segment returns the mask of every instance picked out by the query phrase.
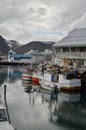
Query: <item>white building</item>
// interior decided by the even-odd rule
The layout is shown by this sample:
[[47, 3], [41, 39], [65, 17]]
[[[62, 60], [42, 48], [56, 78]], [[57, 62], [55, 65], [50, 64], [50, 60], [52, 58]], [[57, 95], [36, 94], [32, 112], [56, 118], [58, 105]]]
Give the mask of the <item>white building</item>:
[[76, 62], [77, 65], [75, 66], [80, 66], [82, 65], [86, 67], [86, 28], [77, 28], [75, 29], [70, 32], [69, 33], [68, 35], [61, 40], [55, 44], [53, 46], [54, 51], [56, 52], [56, 56], [58, 59], [62, 59], [64, 60], [64, 64], [68, 63], [69, 65], [70, 61], [73, 61], [74, 64]]

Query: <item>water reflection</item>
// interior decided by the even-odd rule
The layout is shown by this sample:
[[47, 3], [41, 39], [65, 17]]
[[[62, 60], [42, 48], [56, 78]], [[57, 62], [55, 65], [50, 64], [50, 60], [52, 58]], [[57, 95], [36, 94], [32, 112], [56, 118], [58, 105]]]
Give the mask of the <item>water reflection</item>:
[[54, 94], [53, 93], [49, 94], [51, 93], [41, 93], [42, 103], [44, 104], [46, 101], [48, 104], [48, 118], [49, 122], [55, 123], [54, 122], [54, 121], [57, 117], [58, 105], [57, 100]]
[[1, 85], [6, 81], [10, 83], [13, 83], [17, 80], [21, 79], [22, 72], [22, 68], [18, 67], [13, 67], [9, 66], [11, 67], [5, 66], [0, 66], [0, 85]]
[[[58, 98], [56, 101], [55, 95], [50, 93], [48, 93], [45, 91], [40, 89], [40, 86], [36, 85], [34, 85], [30, 82], [22, 82], [21, 75], [22, 74], [24, 70], [23, 67], [3, 67], [1, 72], [0, 75], [3, 79], [2, 85], [3, 87], [5, 82], [7, 85], [7, 100], [9, 112], [11, 119], [12, 125], [13, 123], [14, 128], [17, 128], [17, 130], [29, 130], [27, 129], [34, 130], [42, 130], [46, 129], [55, 130], [85, 130], [86, 126], [86, 95], [81, 95], [80, 92], [76, 93], [70, 93], [62, 92], [58, 94]], [[2, 92], [3, 88], [1, 86], [0, 88], [0, 92]], [[2, 75], [5, 74], [5, 77]]]
[[67, 94], [69, 93], [60, 93], [58, 96], [58, 110], [55, 110], [57, 117], [57, 119], [53, 121], [56, 125], [57, 123], [57, 121], [60, 125], [64, 126], [63, 125], [66, 127], [70, 126], [71, 127], [72, 127], [79, 129], [83, 129], [81, 128], [85, 129], [86, 127], [86, 104], [84, 108], [83, 109], [82, 103], [80, 97], [80, 93], [75, 93], [69, 94], [71, 93]]
[[42, 93], [41, 98], [42, 96], [42, 102], [44, 105], [44, 102], [49, 102], [49, 107], [48, 105], [49, 113], [49, 117], [48, 115], [49, 122], [50, 122], [56, 125], [56, 126], [58, 125], [62, 127], [64, 127], [64, 129], [70, 129], [83, 130], [81, 129], [85, 130], [86, 126], [86, 96], [83, 96], [79, 93], [81, 92], [76, 92], [76, 93], [74, 92], [70, 93], [66, 92], [68, 93], [60, 92], [62, 93], [58, 94], [58, 99], [57, 103], [54, 97], [52, 100], [51, 95], [52, 94]]
[[18, 67], [10, 67], [12, 66], [8, 67], [8, 77], [7, 81], [10, 83], [13, 83], [17, 80], [21, 79], [22, 72], [22, 68]]
[[24, 91], [28, 93], [31, 93], [32, 91], [32, 84], [29, 84], [28, 86], [24, 88]]
[[2, 85], [7, 78], [8, 74], [8, 69], [9, 68], [0, 66], [0, 85]]

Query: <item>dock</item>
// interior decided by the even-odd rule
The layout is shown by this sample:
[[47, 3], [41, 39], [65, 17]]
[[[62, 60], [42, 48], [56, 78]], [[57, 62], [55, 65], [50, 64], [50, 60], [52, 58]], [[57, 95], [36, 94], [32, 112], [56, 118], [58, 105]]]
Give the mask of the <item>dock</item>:
[[0, 65], [14, 65], [12, 66], [19, 65], [33, 65], [34, 66], [38, 64], [36, 63], [30, 63], [18, 62], [12, 62], [6, 61], [2, 61], [1, 60]]

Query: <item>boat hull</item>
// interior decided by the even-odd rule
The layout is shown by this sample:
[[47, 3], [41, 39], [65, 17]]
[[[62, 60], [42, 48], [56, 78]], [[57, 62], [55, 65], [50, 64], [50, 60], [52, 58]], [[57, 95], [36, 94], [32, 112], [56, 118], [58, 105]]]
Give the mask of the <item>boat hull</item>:
[[22, 74], [22, 80], [28, 81], [32, 81], [32, 76], [28, 74]]
[[49, 84], [51, 83], [44, 80], [40, 80], [39, 82], [41, 86], [41, 88], [42, 88], [51, 92], [54, 92], [54, 88], [53, 84], [51, 85]]
[[39, 85], [39, 79], [36, 77], [32, 77], [32, 84], [35, 85]]
[[59, 79], [59, 83], [60, 89], [61, 91], [65, 90], [69, 91], [80, 90], [81, 88], [81, 79], [65, 79], [62, 74], [61, 76], [60, 74]]

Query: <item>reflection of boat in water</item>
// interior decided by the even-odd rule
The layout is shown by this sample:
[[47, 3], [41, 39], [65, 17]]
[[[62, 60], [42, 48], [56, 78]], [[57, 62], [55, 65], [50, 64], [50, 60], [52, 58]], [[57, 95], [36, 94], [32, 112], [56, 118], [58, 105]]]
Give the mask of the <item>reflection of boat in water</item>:
[[56, 114], [57, 114], [58, 107], [57, 98], [55, 94], [53, 93], [48, 93], [45, 91], [43, 91], [43, 88], [40, 93], [41, 95], [42, 100], [42, 104], [47, 103], [48, 105], [48, 117], [50, 122], [54, 121], [57, 116]]
[[83, 128], [81, 129], [86, 128], [86, 104], [85, 107], [83, 107], [81, 102], [80, 101], [80, 95], [79, 93], [75, 94], [69, 94], [61, 93], [58, 97], [58, 110], [57, 114], [58, 120], [59, 123], [63, 123], [64, 125], [66, 124], [74, 126], [77, 125], [75, 126], [80, 126]]
[[[28, 81], [28, 80], [22, 80], [22, 86], [24, 86], [25, 87], [25, 91], [32, 92], [32, 91], [39, 91], [40, 88], [40, 85], [35, 85], [35, 84], [32, 84], [32, 81]], [[32, 90], [31, 89], [32, 89]], [[30, 90], [31, 90], [31, 91]]]
[[39, 91], [40, 89], [40, 85], [38, 85], [32, 84], [33, 91]]
[[41, 93], [42, 100], [48, 102], [49, 102], [56, 99], [55, 95], [53, 94], [45, 93]]
[[[24, 91], [28, 93], [30, 93], [32, 90], [32, 80], [28, 80], [28, 77], [26, 80], [26, 78], [22, 76], [22, 86], [24, 86]], [[24, 75], [24, 74], [23, 73], [23, 75]]]
[[80, 93], [79, 92], [77, 93], [65, 93], [61, 92], [58, 96], [58, 103], [67, 102], [76, 102], [80, 101]]
[[24, 86], [24, 91], [29, 93], [30, 91], [31, 93], [32, 87], [32, 81], [24, 80], [22, 80], [22, 86]]
[[49, 91], [47, 91], [44, 89], [40, 89], [39, 91], [41, 95], [43, 101], [49, 102], [57, 100], [57, 98], [55, 94], [53, 93], [49, 93]]
[[[58, 107], [55, 106], [53, 110], [52, 107], [53, 107], [51, 103], [51, 105], [49, 109], [50, 109], [49, 121], [54, 124], [57, 125], [62, 126], [67, 128], [64, 129], [74, 129], [78, 128], [77, 130], [79, 129], [82, 130], [82, 129], [85, 130], [86, 126], [86, 100], [82, 100], [81, 102], [80, 95], [79, 93], [74, 94], [72, 93], [73, 94], [60, 93], [62, 94], [58, 95], [58, 102], [57, 100]], [[86, 96], [85, 97], [86, 99]]]
[[35, 85], [39, 85], [39, 80], [35, 75], [35, 73], [33, 73], [33, 69], [30, 69], [30, 67], [28, 71], [23, 73], [22, 76], [22, 81], [32, 81], [32, 84]]
[[[0, 130], [14, 130], [14, 129], [10, 123], [9, 123], [7, 115], [6, 108], [2, 103], [0, 99]], [[0, 98], [1, 100], [1, 96]]]
[[40, 92], [48, 93], [49, 94], [54, 93], [50, 91], [41, 87], [40, 88]]
[[31, 93], [32, 91], [32, 84], [29, 84], [28, 86], [24, 88], [24, 91], [28, 93]]
[[26, 87], [30, 85], [31, 83], [32, 85], [32, 81], [24, 80], [22, 80], [22, 86]]

